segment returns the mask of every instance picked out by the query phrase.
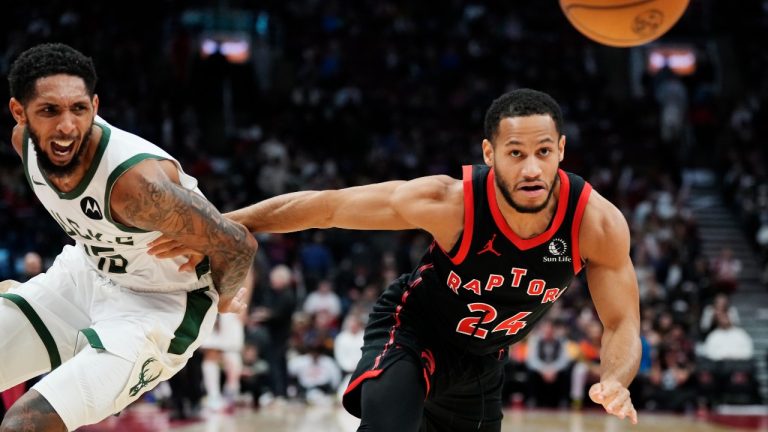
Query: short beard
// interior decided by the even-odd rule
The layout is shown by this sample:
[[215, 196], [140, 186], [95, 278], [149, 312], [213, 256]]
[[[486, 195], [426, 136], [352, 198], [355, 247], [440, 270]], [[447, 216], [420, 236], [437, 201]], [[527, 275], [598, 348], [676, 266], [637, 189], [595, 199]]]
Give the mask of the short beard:
[[53, 177], [64, 177], [72, 174], [82, 162], [83, 156], [89, 144], [93, 126], [93, 121], [91, 125], [87, 130], [83, 138], [77, 151], [73, 156], [69, 163], [63, 166], [54, 164], [41, 147], [39, 137], [28, 123], [27, 129], [34, 146], [38, 165], [43, 172]]
[[497, 175], [495, 177], [496, 186], [500, 191], [508, 205], [516, 211], [520, 213], [532, 214], [540, 212], [547, 208], [556, 186], [559, 181], [559, 175], [555, 173], [555, 178], [552, 183], [545, 201], [539, 205], [531, 207], [521, 205], [515, 202], [511, 194], [509, 185]]

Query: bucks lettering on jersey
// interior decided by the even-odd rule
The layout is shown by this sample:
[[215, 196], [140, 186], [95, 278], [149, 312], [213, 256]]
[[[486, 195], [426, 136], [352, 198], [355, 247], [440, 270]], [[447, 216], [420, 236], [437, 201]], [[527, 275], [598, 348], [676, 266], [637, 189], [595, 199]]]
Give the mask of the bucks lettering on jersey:
[[181, 186], [200, 194], [196, 180], [182, 171], [177, 161], [160, 148], [141, 138], [110, 125], [98, 116], [95, 125], [103, 131], [91, 165], [76, 188], [69, 192], [61, 192], [48, 179], [38, 166], [35, 149], [25, 131], [22, 156], [26, 176], [37, 197], [65, 232], [74, 239], [85, 260], [105, 276], [121, 285], [135, 290], [156, 292], [187, 291], [210, 285], [210, 278], [199, 278], [208, 271], [200, 266], [197, 273], [179, 272], [178, 267], [183, 259], [158, 259], [147, 255], [147, 243], [159, 236], [160, 232], [151, 232], [125, 226], [113, 220], [110, 213], [110, 195], [114, 184], [122, 174], [145, 159], [170, 160], [178, 166]]
[[550, 225], [542, 234], [530, 239], [522, 239], [509, 227], [499, 209], [496, 199], [493, 170], [480, 165], [464, 167], [464, 228], [460, 239], [450, 252], [445, 252], [434, 242], [428, 250], [417, 269], [409, 278], [409, 289], [403, 299], [401, 314], [402, 319], [419, 321], [426, 325], [432, 336], [437, 335], [456, 346], [478, 355], [491, 354], [523, 338], [533, 326], [565, 291], [573, 278], [581, 269], [583, 264], [579, 253], [578, 236], [581, 219], [592, 187], [578, 176], [559, 170], [560, 191], [556, 210]]

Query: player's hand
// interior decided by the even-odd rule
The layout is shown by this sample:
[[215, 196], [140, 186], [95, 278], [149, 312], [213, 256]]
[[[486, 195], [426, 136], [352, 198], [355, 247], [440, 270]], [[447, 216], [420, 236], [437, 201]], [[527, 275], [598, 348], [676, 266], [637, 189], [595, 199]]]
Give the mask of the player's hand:
[[601, 404], [608, 413], [623, 419], [628, 416], [633, 424], [638, 424], [637, 413], [631, 401], [629, 390], [616, 380], [609, 380], [592, 385], [589, 391], [590, 398], [597, 404]]
[[171, 258], [184, 255], [199, 254], [199, 252], [186, 246], [183, 244], [162, 234], [161, 236], [148, 243], [149, 249], [147, 253], [158, 258]]
[[158, 258], [172, 258], [180, 256], [185, 256], [188, 260], [178, 268], [179, 272], [184, 271], [194, 272], [197, 266], [205, 257], [205, 255], [184, 245], [183, 244], [164, 235], [148, 243], [149, 249], [147, 253]]
[[245, 312], [247, 308], [247, 300], [245, 299], [246, 291], [245, 287], [241, 287], [234, 296], [226, 299], [221, 297], [218, 304], [218, 309], [219, 313], [234, 313], [239, 314]]

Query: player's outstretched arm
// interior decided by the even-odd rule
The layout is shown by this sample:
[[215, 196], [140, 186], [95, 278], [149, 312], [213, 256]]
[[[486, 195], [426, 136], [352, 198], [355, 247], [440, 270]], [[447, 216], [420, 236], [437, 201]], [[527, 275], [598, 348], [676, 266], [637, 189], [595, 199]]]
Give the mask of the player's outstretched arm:
[[[249, 230], [255, 232], [291, 232], [314, 228], [338, 228], [368, 230], [395, 230], [419, 228], [429, 232], [444, 249], [450, 249], [463, 228], [463, 189], [462, 182], [447, 176], [430, 176], [407, 181], [394, 181], [336, 190], [296, 192], [277, 196], [224, 215], [245, 226]], [[192, 256], [191, 260], [180, 267], [180, 271], [192, 269], [199, 258], [195, 248], [167, 236], [163, 236], [151, 242], [148, 253], [159, 258], [169, 258], [184, 255]]]
[[[407, 181], [393, 181], [335, 190], [304, 191], [280, 195], [226, 214], [230, 218], [244, 225], [252, 232], [289, 232], [315, 228], [338, 228], [368, 230], [396, 230], [420, 228], [436, 234], [443, 220], [457, 215], [460, 224], [463, 210], [461, 198], [461, 182], [447, 176], [430, 176]], [[458, 198], [459, 207], [455, 208], [456, 198]]]
[[159, 231], [168, 237], [203, 253], [210, 258], [214, 282], [224, 302], [231, 300], [242, 285], [257, 248], [256, 240], [243, 226], [226, 218], [207, 200], [196, 193], [182, 188], [178, 183], [178, 173], [171, 161], [146, 160], [125, 172], [115, 183], [112, 190], [110, 206], [113, 218], [125, 224], [146, 230]]
[[601, 381], [591, 387], [589, 393], [592, 400], [604, 406], [607, 412], [621, 418], [629, 417], [632, 423], [637, 423], [637, 413], [633, 405], [627, 388], [637, 373], [641, 356], [639, 300], [636, 276], [629, 254], [630, 244], [629, 230], [625, 219], [615, 206], [593, 191], [585, 211], [579, 238], [583, 257], [588, 261], [587, 280], [596, 309], [604, 327], [601, 352]]

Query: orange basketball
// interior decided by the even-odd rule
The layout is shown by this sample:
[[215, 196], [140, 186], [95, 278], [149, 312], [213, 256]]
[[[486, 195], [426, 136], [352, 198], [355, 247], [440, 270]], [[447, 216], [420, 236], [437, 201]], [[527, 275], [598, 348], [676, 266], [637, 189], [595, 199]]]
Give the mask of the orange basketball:
[[664, 34], [677, 22], [684, 12], [690, 0], [559, 0], [561, 7], [567, 18], [576, 29], [589, 38], [604, 45], [619, 47], [626, 47], [642, 45], [656, 39]]

